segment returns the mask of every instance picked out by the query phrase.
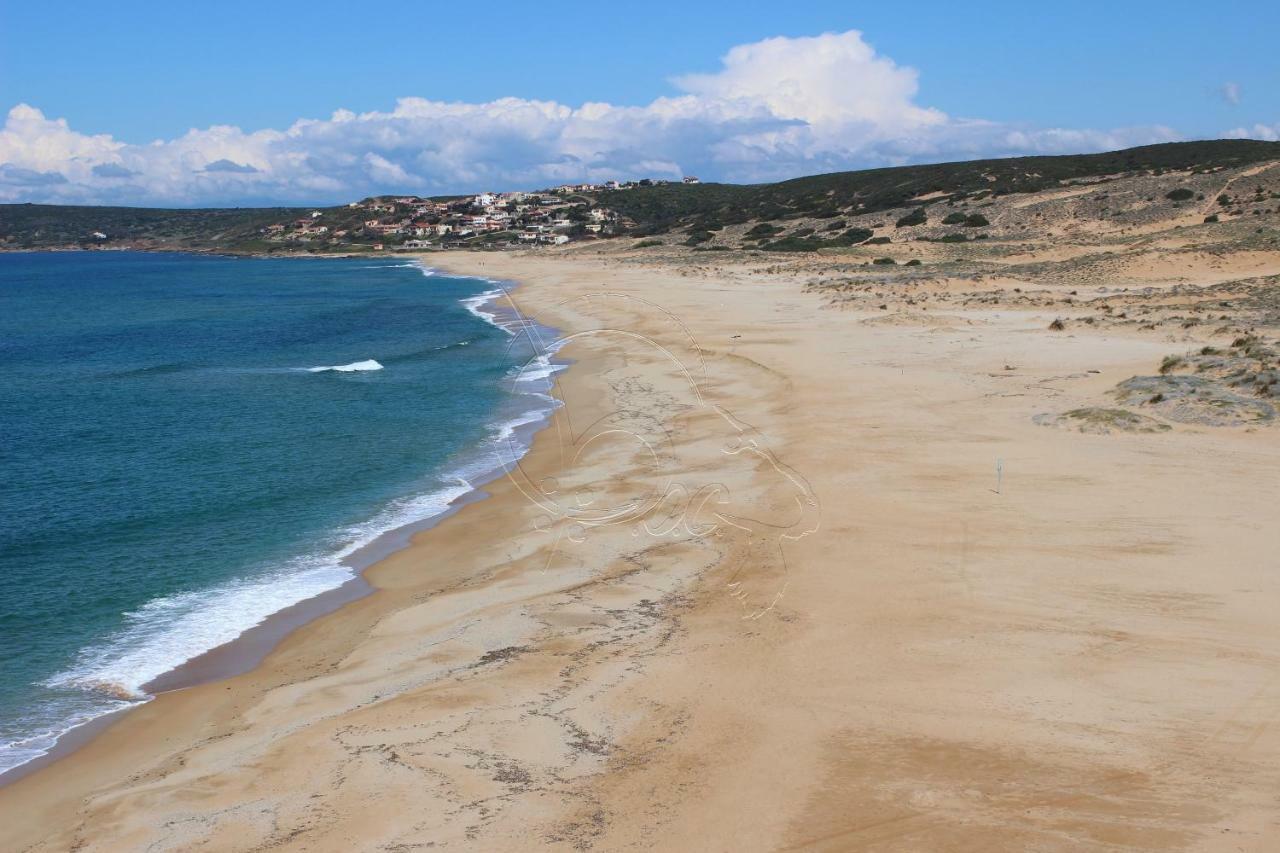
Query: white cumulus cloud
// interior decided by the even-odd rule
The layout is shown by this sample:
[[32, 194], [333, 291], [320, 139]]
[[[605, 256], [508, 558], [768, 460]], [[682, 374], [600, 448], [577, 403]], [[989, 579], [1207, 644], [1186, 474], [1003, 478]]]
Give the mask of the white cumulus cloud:
[[1268, 141], [1280, 141], [1280, 123], [1269, 125], [1259, 123], [1249, 127], [1240, 127], [1229, 130], [1225, 134], [1228, 138], [1247, 139], [1254, 139]]
[[717, 72], [673, 77], [678, 94], [637, 107], [591, 102], [574, 107], [551, 101], [505, 98], [485, 103], [440, 102], [416, 97], [401, 97], [391, 111], [337, 111], [327, 119], [300, 119], [286, 129], [246, 132], [234, 126], [215, 126], [144, 145], [126, 144], [107, 135], [84, 135], [26, 103], [11, 108], [0, 132], [0, 201], [197, 205], [217, 203], [300, 203], [338, 201], [375, 193], [410, 192], [427, 194], [648, 176], [677, 178], [684, 174], [729, 181], [763, 181], [826, 171], [941, 159], [1097, 150], [1176, 139], [1174, 131], [1160, 126], [1117, 130], [1035, 129], [951, 116], [918, 103], [919, 73], [877, 53], [856, 30], [801, 38], [772, 38], [730, 49]]

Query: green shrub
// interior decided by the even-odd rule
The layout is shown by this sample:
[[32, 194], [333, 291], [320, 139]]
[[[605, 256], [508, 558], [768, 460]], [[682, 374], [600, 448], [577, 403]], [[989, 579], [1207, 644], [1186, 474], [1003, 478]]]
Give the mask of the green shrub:
[[864, 242], [868, 245], [882, 245], [891, 243], [891, 239], [886, 236], [881, 236], [877, 237], [872, 237]]
[[1184, 201], [1194, 198], [1195, 194], [1192, 190], [1185, 188], [1177, 188], [1167, 193], [1165, 197], [1170, 200], [1177, 201]]
[[1204, 223], [1215, 223], [1220, 221], [1218, 214], [1212, 214], [1204, 217]]
[[859, 228], [852, 228], [828, 240], [812, 235], [812, 229], [801, 229], [774, 242], [762, 244], [762, 248], [772, 251], [798, 252], [803, 251], [816, 251], [820, 249], [845, 247], [863, 243], [872, 233], [869, 229]]
[[916, 226], [925, 224], [927, 220], [927, 215], [924, 207], [919, 207], [897, 220], [896, 225], [897, 228]]
[[964, 234], [958, 233], [951, 233], [943, 236], [940, 240], [940, 242], [947, 243], [954, 243], [965, 242], [969, 239]]
[[854, 227], [847, 230], [833, 241], [841, 245], [853, 245], [871, 241], [873, 233], [870, 229]]
[[949, 225], [958, 225], [966, 223], [967, 218], [966, 214], [959, 212], [955, 212], [948, 215], [942, 220], [942, 224]]
[[744, 236], [748, 238], [765, 238], [773, 236], [781, 232], [782, 228], [766, 223], [760, 223], [747, 231]]
[[713, 235], [707, 231], [695, 231], [690, 233], [684, 245], [689, 246], [695, 246], [713, 239]]
[[764, 249], [771, 251], [792, 252], [814, 251], [825, 246], [824, 241], [792, 236], [788, 236], [779, 240], [762, 245]]
[[878, 258], [873, 261], [873, 264], [878, 265], [896, 265], [896, 261], [894, 259], [885, 257], [886, 258]]
[[919, 259], [912, 259], [906, 262], [905, 266], [918, 266], [922, 265], [922, 261]]
[[637, 242], [632, 248], [640, 249], [663, 245], [663, 241], [654, 239], [647, 239]]
[[985, 227], [990, 224], [986, 217], [978, 213], [974, 213], [966, 217], [964, 221], [965, 227]]

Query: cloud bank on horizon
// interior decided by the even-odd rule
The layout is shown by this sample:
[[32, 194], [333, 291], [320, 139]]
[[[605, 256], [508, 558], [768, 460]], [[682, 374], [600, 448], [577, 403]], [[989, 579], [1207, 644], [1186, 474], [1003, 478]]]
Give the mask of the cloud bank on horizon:
[[[325, 120], [301, 119], [286, 129], [246, 132], [236, 126], [215, 126], [147, 144], [127, 144], [107, 135], [88, 135], [28, 104], [12, 107], [0, 132], [0, 202], [176, 205], [335, 202], [381, 193], [437, 194], [646, 177], [676, 178], [693, 173], [705, 179], [754, 183], [830, 171], [951, 159], [1096, 151], [1180, 139], [1168, 126], [1150, 126], [1103, 130], [1022, 127], [977, 119], [957, 118], [917, 103], [918, 72], [876, 52], [857, 30], [801, 38], [776, 37], [730, 49], [717, 72], [672, 78], [680, 94], [635, 107], [590, 102], [575, 108], [551, 101], [504, 98], [486, 103], [443, 102], [404, 96], [389, 113], [338, 111]], [[1238, 135], [1275, 134], [1275, 129], [1262, 127], [1232, 131]]]

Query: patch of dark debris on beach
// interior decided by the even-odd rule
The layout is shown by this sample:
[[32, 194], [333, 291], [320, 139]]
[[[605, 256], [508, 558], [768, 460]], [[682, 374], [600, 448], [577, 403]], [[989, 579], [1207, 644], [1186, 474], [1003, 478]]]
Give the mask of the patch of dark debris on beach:
[[1229, 427], [1269, 425], [1277, 421], [1276, 399], [1280, 399], [1280, 345], [1255, 335], [1239, 336], [1227, 347], [1206, 346], [1184, 354], [1165, 356], [1155, 375], [1135, 376], [1119, 383], [1111, 393], [1122, 408], [1094, 406], [1075, 409], [1061, 414], [1046, 413], [1034, 416], [1034, 423], [1098, 434], [1117, 432], [1145, 433], [1169, 431], [1168, 422], [1198, 426]]

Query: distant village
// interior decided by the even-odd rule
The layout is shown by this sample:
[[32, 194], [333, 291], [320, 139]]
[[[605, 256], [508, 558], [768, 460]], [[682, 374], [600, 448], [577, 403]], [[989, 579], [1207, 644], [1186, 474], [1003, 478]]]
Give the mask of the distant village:
[[[560, 245], [577, 240], [593, 240], [616, 235], [635, 225], [614, 211], [595, 202], [588, 194], [673, 183], [665, 180], [645, 179], [627, 182], [612, 181], [602, 184], [569, 184], [531, 192], [483, 192], [473, 196], [436, 200], [414, 196], [368, 198], [337, 209], [312, 210], [307, 216], [291, 221], [268, 224], [259, 230], [264, 241], [276, 244], [318, 244], [330, 247], [365, 245], [375, 250], [414, 250], [467, 246], [519, 246]], [[697, 177], [684, 177], [683, 184], [698, 184]]]

